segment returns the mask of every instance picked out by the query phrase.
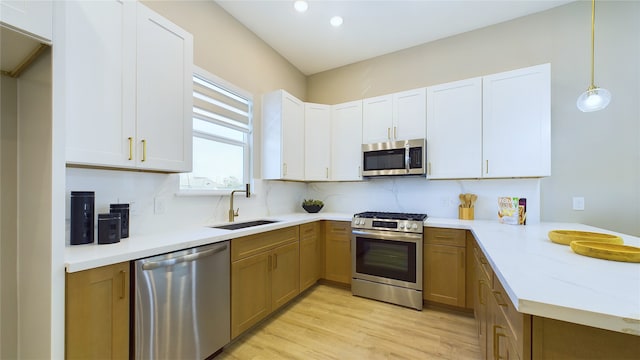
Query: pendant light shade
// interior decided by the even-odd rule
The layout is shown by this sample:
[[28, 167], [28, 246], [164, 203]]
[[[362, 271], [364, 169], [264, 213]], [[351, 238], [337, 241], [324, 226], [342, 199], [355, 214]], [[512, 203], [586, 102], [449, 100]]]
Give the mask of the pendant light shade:
[[578, 97], [577, 104], [578, 109], [584, 112], [591, 112], [601, 110], [607, 107], [611, 99], [611, 93], [607, 89], [595, 87], [589, 89], [584, 92]]
[[586, 112], [591, 112], [601, 110], [607, 107], [611, 100], [611, 93], [606, 89], [595, 86], [594, 81], [594, 60], [595, 26], [595, 0], [592, 0], [592, 19], [591, 26], [592, 24], [591, 39], [591, 84], [587, 90], [579, 96], [576, 103], [579, 110]]

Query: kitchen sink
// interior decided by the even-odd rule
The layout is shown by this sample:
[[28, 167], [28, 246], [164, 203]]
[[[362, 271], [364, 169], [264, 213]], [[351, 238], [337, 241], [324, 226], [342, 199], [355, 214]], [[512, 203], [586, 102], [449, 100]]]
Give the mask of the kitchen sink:
[[225, 225], [215, 226], [212, 227], [218, 229], [233, 230], [242, 229], [244, 228], [257, 226], [269, 224], [274, 223], [279, 221], [275, 220], [255, 220], [253, 221], [244, 222], [238, 223], [233, 223]]

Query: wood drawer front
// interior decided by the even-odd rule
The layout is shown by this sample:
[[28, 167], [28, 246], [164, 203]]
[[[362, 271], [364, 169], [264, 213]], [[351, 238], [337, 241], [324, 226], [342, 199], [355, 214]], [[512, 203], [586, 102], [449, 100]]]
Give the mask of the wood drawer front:
[[479, 247], [476, 242], [473, 247], [474, 255], [479, 263], [482, 271], [485, 275], [489, 282], [489, 287], [493, 288], [493, 271], [485, 256]]
[[308, 223], [300, 225], [300, 240], [304, 240], [316, 238], [319, 236], [320, 230], [320, 223], [318, 222], [311, 222], [313, 223]]
[[[530, 335], [531, 321], [531, 316], [526, 314], [519, 313], [509, 298], [507, 293], [498, 279], [494, 279], [493, 293], [503, 316], [506, 321], [508, 335], [514, 342], [521, 359], [522, 357], [522, 352], [525, 347], [525, 343], [530, 344], [531, 334]], [[527, 346], [529, 349], [530, 345]]]
[[344, 237], [350, 240], [351, 234], [351, 227], [350, 222], [338, 221], [327, 221], [325, 231], [326, 229], [326, 236], [335, 238]]
[[231, 240], [231, 261], [235, 261], [260, 253], [270, 250], [288, 243], [298, 241], [299, 239], [299, 226], [294, 226], [285, 228], [247, 236], [234, 239]]
[[447, 245], [452, 246], [465, 247], [466, 241], [466, 234], [465, 230], [457, 229], [437, 228], [427, 227], [424, 232], [425, 234], [425, 242], [433, 244]]

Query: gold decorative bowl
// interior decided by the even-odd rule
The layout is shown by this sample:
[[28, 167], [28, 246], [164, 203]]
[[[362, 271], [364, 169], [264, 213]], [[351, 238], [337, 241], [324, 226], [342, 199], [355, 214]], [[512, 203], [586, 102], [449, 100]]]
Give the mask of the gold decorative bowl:
[[570, 244], [571, 249], [575, 252], [581, 255], [608, 260], [611, 260], [625, 262], [633, 262], [637, 263], [640, 262], [640, 248], [632, 246], [598, 242], [586, 241], [572, 241]]
[[548, 233], [548, 237], [552, 242], [564, 245], [569, 245], [573, 241], [585, 241], [615, 244], [622, 244], [624, 243], [623, 239], [618, 236], [609, 234], [600, 233], [583, 231], [567, 230], [553, 230]]

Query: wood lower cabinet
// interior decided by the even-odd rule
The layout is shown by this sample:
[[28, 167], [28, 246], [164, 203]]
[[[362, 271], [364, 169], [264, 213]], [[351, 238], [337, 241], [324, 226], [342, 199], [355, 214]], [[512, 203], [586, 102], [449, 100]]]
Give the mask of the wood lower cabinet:
[[423, 294], [424, 300], [460, 307], [466, 307], [466, 230], [435, 228], [425, 228], [424, 247], [423, 282], [424, 289]]
[[238, 238], [231, 240], [231, 338], [236, 337], [299, 294], [299, 228], [296, 226]]
[[325, 224], [325, 268], [324, 279], [344, 284], [351, 284], [352, 271], [351, 266], [351, 228], [349, 222], [333, 221], [327, 221]]
[[271, 311], [275, 310], [285, 304], [290, 300], [294, 298], [300, 293], [299, 280], [299, 244], [297, 241], [287, 245], [281, 246], [272, 251], [271, 272]]
[[300, 291], [302, 292], [317, 282], [320, 276], [320, 222], [314, 222], [300, 225]]
[[479, 246], [474, 241], [473, 246], [475, 287], [474, 285], [474, 312], [477, 324], [478, 334], [481, 351], [484, 359], [531, 359], [531, 315], [519, 313], [509, 298], [501, 283], [495, 276], [488, 261]]
[[66, 274], [65, 341], [65, 358], [70, 359], [95, 359], [99, 358], [118, 359], [129, 359], [129, 300], [130, 267], [128, 262], [116, 264], [83, 271]]
[[571, 360], [594, 359], [640, 359], [640, 336], [622, 333], [542, 317], [534, 316], [532, 327], [533, 331], [532, 352], [533, 359], [554, 359]]

